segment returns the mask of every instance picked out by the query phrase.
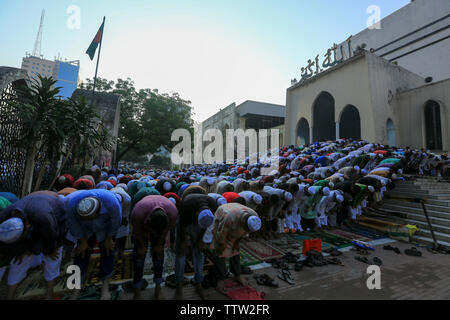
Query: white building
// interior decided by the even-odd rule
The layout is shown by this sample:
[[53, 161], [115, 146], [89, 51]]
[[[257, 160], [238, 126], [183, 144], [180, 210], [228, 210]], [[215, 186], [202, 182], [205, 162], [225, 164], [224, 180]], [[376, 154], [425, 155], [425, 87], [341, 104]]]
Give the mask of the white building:
[[450, 121], [450, 62], [448, 58], [450, 50], [450, 0], [415, 0], [381, 21], [381, 29], [367, 29], [352, 37], [339, 45], [334, 45], [322, 59], [319, 55], [302, 68], [302, 79], [287, 89], [285, 136], [285, 144], [304, 144], [324, 139], [357, 138], [384, 144], [441, 150], [450, 150], [450, 132], [448, 128]]

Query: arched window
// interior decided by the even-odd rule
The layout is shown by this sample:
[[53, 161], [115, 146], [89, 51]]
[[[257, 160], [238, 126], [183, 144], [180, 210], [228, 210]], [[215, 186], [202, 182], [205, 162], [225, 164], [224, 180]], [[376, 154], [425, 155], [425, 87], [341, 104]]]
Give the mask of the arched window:
[[390, 119], [388, 119], [386, 125], [386, 132], [387, 142], [389, 146], [396, 146], [396, 138], [395, 127], [394, 122]]
[[341, 115], [340, 124], [340, 138], [344, 138], [361, 139], [361, 123], [360, 114], [358, 110], [355, 106], [351, 105], [347, 105], [344, 109]]
[[299, 146], [303, 145], [311, 143], [310, 142], [310, 129], [308, 121], [304, 118], [303, 118], [298, 122], [297, 129], [297, 143]]
[[335, 108], [335, 101], [332, 95], [327, 92], [322, 92], [316, 99], [313, 105], [313, 137], [314, 141], [325, 140], [336, 140]]
[[426, 103], [425, 108], [425, 127], [426, 135], [425, 133], [426, 141], [426, 145], [427, 149], [434, 150], [442, 150], [443, 147], [442, 142], [441, 119], [440, 110], [440, 105], [435, 101], [430, 100]]

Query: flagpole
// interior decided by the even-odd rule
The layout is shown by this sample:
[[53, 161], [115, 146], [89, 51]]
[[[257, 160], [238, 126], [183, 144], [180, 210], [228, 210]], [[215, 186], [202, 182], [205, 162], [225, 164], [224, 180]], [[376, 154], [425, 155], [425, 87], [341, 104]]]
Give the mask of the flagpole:
[[93, 93], [95, 93], [96, 86], [97, 82], [97, 76], [98, 72], [99, 62], [101, 51], [103, 38], [104, 30], [104, 26], [106, 17], [104, 15], [103, 24], [103, 29], [100, 43], [98, 55], [96, 67], [95, 77], [94, 78]]

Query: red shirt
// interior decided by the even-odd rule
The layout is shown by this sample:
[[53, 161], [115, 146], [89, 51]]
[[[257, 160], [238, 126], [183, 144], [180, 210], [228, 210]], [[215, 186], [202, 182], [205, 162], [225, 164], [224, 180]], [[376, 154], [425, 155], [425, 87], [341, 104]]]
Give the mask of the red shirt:
[[136, 204], [131, 215], [131, 224], [133, 228], [133, 234], [136, 236], [143, 236], [147, 238], [150, 236], [149, 233], [144, 230], [144, 223], [149, 215], [153, 213], [154, 211], [159, 209], [163, 210], [166, 214], [169, 220], [169, 225], [163, 233], [163, 237], [166, 237], [169, 230], [175, 227], [178, 215], [178, 211], [175, 205], [168, 199], [163, 196], [158, 196], [148, 196], [143, 199]]

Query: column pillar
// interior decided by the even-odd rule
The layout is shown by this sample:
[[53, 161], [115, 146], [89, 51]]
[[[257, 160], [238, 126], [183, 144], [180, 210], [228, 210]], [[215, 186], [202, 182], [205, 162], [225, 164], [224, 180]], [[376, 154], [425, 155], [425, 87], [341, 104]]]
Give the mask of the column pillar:
[[312, 144], [314, 142], [313, 137], [313, 127], [310, 127], [310, 142], [308, 143]]
[[340, 139], [340, 123], [338, 122], [336, 122], [336, 140], [339, 139]]

